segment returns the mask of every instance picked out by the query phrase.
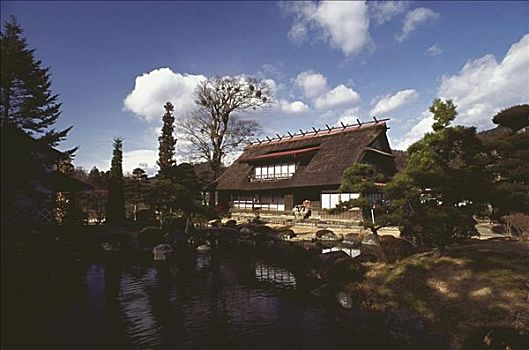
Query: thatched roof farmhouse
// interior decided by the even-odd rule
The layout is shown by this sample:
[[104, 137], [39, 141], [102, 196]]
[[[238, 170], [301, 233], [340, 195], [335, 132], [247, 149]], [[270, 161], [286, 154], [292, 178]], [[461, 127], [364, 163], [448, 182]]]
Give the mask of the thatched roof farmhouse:
[[251, 210], [258, 209], [277, 212], [290, 211], [296, 205], [308, 199], [313, 210], [329, 209], [335, 207], [338, 202], [349, 200], [354, 194], [339, 193], [338, 189], [341, 183], [344, 170], [356, 162], [363, 162], [371, 164], [375, 170], [389, 177], [396, 172], [394, 158], [386, 134], [387, 126], [383, 120], [369, 123], [338, 127], [286, 135], [254, 143], [246, 147], [241, 155], [221, 176], [217, 182], [218, 204], [230, 206], [233, 210]]

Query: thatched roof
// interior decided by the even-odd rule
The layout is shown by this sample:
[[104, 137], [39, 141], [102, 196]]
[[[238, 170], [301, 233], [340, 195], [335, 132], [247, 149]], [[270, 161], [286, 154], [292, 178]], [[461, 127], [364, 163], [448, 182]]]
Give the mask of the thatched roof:
[[88, 183], [70, 176], [56, 172], [52, 172], [46, 175], [44, 179], [44, 184], [49, 188], [57, 192], [62, 192], [85, 191], [90, 191], [94, 189], [94, 186]]
[[[383, 121], [378, 123], [330, 130], [311, 134], [299, 135], [289, 138], [278, 139], [268, 142], [257, 143], [247, 146], [242, 154], [220, 177], [217, 181], [217, 190], [250, 190], [273, 189], [299, 187], [341, 185], [342, 175], [345, 169], [354, 163], [362, 160], [366, 153], [372, 153], [379, 157], [393, 157], [387, 141], [386, 134], [387, 127]], [[299, 162], [299, 167], [291, 178], [277, 181], [257, 182], [249, 182], [255, 164], [262, 164], [287, 163], [292, 161]]]

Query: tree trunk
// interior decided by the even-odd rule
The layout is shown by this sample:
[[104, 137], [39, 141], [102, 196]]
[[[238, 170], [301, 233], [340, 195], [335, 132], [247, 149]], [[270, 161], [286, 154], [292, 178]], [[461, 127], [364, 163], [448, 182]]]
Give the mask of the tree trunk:
[[216, 153], [211, 161], [210, 166], [213, 173], [214, 178], [213, 180], [208, 187], [209, 195], [208, 201], [210, 207], [214, 207], [216, 203], [215, 202], [216, 183], [215, 181], [220, 177], [221, 169], [221, 161], [218, 156]]
[[189, 233], [189, 228], [191, 220], [191, 216], [190, 215], [186, 215], [186, 220], [185, 229], [184, 231], [186, 235]]
[[380, 241], [380, 237], [378, 234], [378, 229], [374, 227], [370, 227], [371, 230], [373, 234], [376, 238], [378, 242], [378, 246], [379, 254], [381, 262], [385, 263], [387, 262], [387, 258], [383, 249]]

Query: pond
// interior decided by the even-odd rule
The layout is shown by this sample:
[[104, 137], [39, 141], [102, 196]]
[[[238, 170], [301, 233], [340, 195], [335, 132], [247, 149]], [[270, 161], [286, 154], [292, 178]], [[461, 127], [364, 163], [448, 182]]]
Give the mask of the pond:
[[346, 331], [337, 321], [338, 306], [330, 306], [311, 296], [302, 279], [286, 269], [248, 255], [226, 250], [217, 250], [204, 254], [189, 254], [168, 262], [154, 263], [151, 257], [104, 256], [93, 260], [82, 272], [82, 282], [72, 295], [54, 301], [53, 309], [34, 321], [39, 331], [30, 339], [20, 339], [19, 345], [29, 344], [42, 348], [46, 347], [72, 349], [85, 348], [89, 349], [116, 348], [139, 349], [284, 349], [315, 349], [328, 348], [370, 349], [393, 348], [384, 345], [382, 339], [374, 340]]

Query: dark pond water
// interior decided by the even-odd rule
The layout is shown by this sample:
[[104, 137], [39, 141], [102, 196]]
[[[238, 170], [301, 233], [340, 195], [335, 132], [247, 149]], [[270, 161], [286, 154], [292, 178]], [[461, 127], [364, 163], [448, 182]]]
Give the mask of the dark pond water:
[[38, 331], [34, 339], [21, 339], [20, 344], [36, 344], [35, 348], [49, 347], [71, 349], [85, 348], [94, 349], [110, 348], [147, 349], [224, 349], [326, 349], [374, 349], [391, 348], [379, 340], [368, 339], [345, 330], [337, 321], [338, 308], [329, 307], [310, 295], [301, 280], [287, 270], [264, 261], [226, 251], [217, 251], [206, 254], [194, 254], [166, 263], [153, 263], [150, 258], [126, 258], [118, 256], [108, 256], [97, 259], [83, 271], [82, 283], [70, 297], [65, 298], [37, 322]]

